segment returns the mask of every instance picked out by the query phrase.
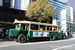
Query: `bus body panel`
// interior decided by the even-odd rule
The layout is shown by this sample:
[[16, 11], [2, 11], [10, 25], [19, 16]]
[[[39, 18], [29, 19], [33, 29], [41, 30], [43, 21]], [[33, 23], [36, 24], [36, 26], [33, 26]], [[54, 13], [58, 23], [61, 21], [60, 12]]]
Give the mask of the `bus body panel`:
[[50, 38], [53, 34], [55, 37], [58, 37], [58, 32], [49, 32], [49, 36]]
[[[55, 37], [61, 38], [61, 34], [58, 32], [52, 32], [54, 31], [50, 32], [44, 31], [45, 32], [41, 31], [35, 31], [25, 30], [19, 29], [21, 30], [14, 29], [10, 29], [9, 37], [10, 35], [10, 37], [13, 36], [11, 37], [18, 36], [21, 34], [26, 34], [26, 32], [28, 37], [29, 35], [29, 38], [48, 38], [46, 37], [50, 38], [53, 34]], [[35, 36], [34, 37], [34, 32], [42, 33], [47, 33], [46, 36], [41, 35], [37, 36], [39, 35]], [[48, 32], [49, 34], [47, 37]], [[37, 34], [38, 33], [36, 33], [36, 34]]]
[[17, 29], [19, 30], [15, 29], [10, 29], [9, 36], [10, 37], [19, 36], [20, 34], [24, 34], [28, 33], [28, 30], [24, 30], [20, 29], [21, 30]]
[[62, 36], [60, 32], [58, 35], [58, 38], [61, 38]]
[[9, 36], [10, 37], [14, 37], [15, 35], [18, 36], [20, 31], [21, 30], [14, 29], [10, 29]]
[[34, 37], [33, 34], [34, 31], [30, 31], [29, 36], [30, 34], [29, 38], [42, 38], [43, 37], [43, 38], [50, 37], [53, 35], [56, 37], [61, 38], [61, 34], [58, 32], [49, 32], [49, 36], [37, 36]]

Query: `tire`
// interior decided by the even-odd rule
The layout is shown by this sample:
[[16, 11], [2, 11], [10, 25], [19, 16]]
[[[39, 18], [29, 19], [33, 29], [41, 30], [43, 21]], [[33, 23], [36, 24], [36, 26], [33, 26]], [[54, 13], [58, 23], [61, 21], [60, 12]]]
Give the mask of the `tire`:
[[20, 43], [25, 43], [26, 42], [26, 38], [24, 34], [20, 34], [22, 35], [19, 35], [18, 40]]
[[54, 41], [55, 40], [55, 36], [53, 34], [50, 38], [51, 41]]

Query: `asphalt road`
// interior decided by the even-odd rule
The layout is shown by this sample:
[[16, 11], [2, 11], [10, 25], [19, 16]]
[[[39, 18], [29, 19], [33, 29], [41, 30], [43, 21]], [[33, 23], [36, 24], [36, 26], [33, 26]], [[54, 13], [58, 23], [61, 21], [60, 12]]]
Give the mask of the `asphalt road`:
[[14, 41], [12, 42], [13, 41], [8, 42], [10, 41], [2, 42], [0, 42], [0, 50], [75, 50], [75, 38], [70, 39], [61, 40], [53, 41], [43, 41], [35, 42], [21, 43], [18, 42], [18, 43]]

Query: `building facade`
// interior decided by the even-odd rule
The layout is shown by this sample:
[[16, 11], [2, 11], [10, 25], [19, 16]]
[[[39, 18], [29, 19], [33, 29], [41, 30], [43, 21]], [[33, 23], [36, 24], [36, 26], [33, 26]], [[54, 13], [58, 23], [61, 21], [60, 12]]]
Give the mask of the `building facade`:
[[57, 21], [60, 21], [60, 14], [61, 10], [65, 9], [65, 7], [64, 3], [60, 2], [56, 0], [50, 0], [51, 3], [52, 1], [54, 5], [53, 6], [54, 8], [55, 6], [58, 12], [58, 14], [56, 18], [53, 18], [53, 24], [58, 25], [59, 24], [60, 26], [60, 22]]
[[75, 0], [67, 0], [69, 1], [65, 2], [67, 5], [73, 7], [73, 21], [75, 24]]
[[68, 6], [66, 6], [66, 18], [67, 20], [65, 21], [72, 23], [73, 23], [73, 8]]
[[[8, 21], [9, 25], [11, 21], [11, 23], [15, 20], [13, 19], [24, 20], [32, 20], [26, 17], [25, 16], [25, 11], [27, 11], [26, 7], [33, 1], [37, 1], [35, 0], [0, 0], [0, 18], [1, 16], [0, 21], [0, 25], [3, 25], [1, 26], [5, 25], [6, 27], [5, 22], [7, 24]], [[65, 24], [67, 30], [68, 27], [70, 27], [67, 23], [71, 23], [69, 24], [72, 25], [71, 27], [75, 25], [73, 24], [74, 25], [71, 24], [73, 20], [73, 19], [72, 15], [73, 17], [72, 12], [73, 11], [72, 7], [67, 6], [67, 4], [60, 2], [57, 0], [50, 0], [50, 2], [53, 2], [54, 6], [52, 7], [58, 7], [56, 8], [58, 12], [58, 14], [56, 18], [53, 18], [53, 20], [54, 21], [50, 21], [50, 23], [54, 22], [52, 23], [56, 25], [61, 25], [63, 29], [63, 27], [61, 23], [62, 22], [61, 19], [61, 14], [64, 14], [60, 12], [63, 10], [66, 10], [66, 16], [65, 14], [66, 18], [65, 21], [66, 19], [65, 23], [66, 21], [66, 26]], [[51, 20], [52, 20], [52, 18], [50, 18]], [[44, 21], [45, 22], [48, 20]], [[34, 19], [33, 21], [35, 21]], [[69, 29], [70, 32], [70, 28]], [[10, 26], [11, 26], [12, 25], [10, 25]]]
[[[63, 3], [57, 0], [50, 0], [50, 2], [53, 2], [54, 3], [54, 6], [53, 7], [56, 7], [57, 10], [58, 12], [58, 14], [56, 18], [53, 18], [53, 24], [56, 24], [56, 25], [61, 25], [61, 29], [63, 31], [65, 30], [65, 31], [74, 31], [74, 29], [70, 29], [74, 27], [74, 24], [72, 24], [73, 23], [73, 8], [64, 3]], [[70, 25], [68, 28], [68, 25]], [[70, 26], [72, 26], [71, 28]], [[65, 10], [65, 11], [64, 11]], [[64, 12], [63, 11], [64, 11]], [[65, 13], [65, 14], [64, 13]], [[69, 28], [69, 29], [68, 29]]]
[[3, 1], [1, 0], [0, 1], [0, 6], [3, 6], [3, 3], [2, 5]]
[[[19, 10], [27, 11], [27, 9], [26, 9], [29, 4], [30, 6], [30, 3], [35, 1], [37, 0], [11, 0], [11, 4], [10, 8], [18, 9]], [[52, 17], [50, 17], [50, 20], [43, 21], [41, 22], [45, 22], [50, 21], [48, 22], [52, 23]], [[35, 20], [30, 19], [28, 20], [37, 21], [34, 19]]]
[[[70, 13], [74, 15], [72, 15], [71, 14], [71, 19], [73, 20], [70, 20], [74, 22], [69, 23], [71, 22], [67, 22], [67, 30], [71, 30], [72, 32], [72, 29], [75, 33], [75, 23], [74, 25], [75, 21], [75, 0], [69, 0], [65, 3], [69, 6], [70, 6], [70, 10], [74, 10], [69, 12], [72, 12]], [[73, 16], [73, 19], [72, 17]]]
[[34, 1], [37, 1], [35, 0], [11, 0], [11, 8], [22, 10], [25, 10], [23, 11], [28, 10], [26, 9], [29, 4]]
[[[32, 20], [28, 18], [25, 16], [25, 14], [26, 10], [27, 12], [26, 7], [32, 2], [37, 0], [0, 0], [0, 27], [10, 27], [11, 28], [12, 27], [13, 29], [14, 24], [13, 26], [14, 19], [22, 20], [26, 20], [35, 21], [37, 20]], [[50, 20], [51, 18], [50, 23], [52, 23], [51, 19], [52, 21], [52, 17], [51, 16]], [[47, 22], [47, 20], [45, 21], [41, 21], [43, 22]]]
[[11, 3], [12, 5], [11, 1], [13, 0], [0, 0], [0, 27], [8, 27], [13, 28], [15, 26], [13, 25], [14, 19], [23, 20], [28, 20], [27, 16], [26, 18], [25, 15], [25, 11], [19, 9], [11, 8]]

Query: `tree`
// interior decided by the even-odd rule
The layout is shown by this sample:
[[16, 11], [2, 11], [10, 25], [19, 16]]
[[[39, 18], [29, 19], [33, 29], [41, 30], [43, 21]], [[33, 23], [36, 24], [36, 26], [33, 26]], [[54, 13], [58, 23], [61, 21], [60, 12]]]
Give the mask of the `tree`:
[[52, 3], [48, 0], [38, 0], [35, 2], [31, 2], [29, 6], [27, 8], [26, 16], [32, 19], [35, 19], [39, 21], [40, 22], [43, 20], [47, 20], [45, 19], [50, 20], [49, 17], [56, 17], [58, 13], [57, 11], [56, 13], [56, 7], [53, 7], [53, 3]]

